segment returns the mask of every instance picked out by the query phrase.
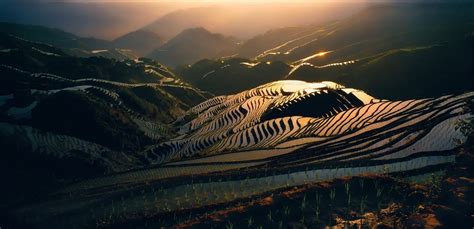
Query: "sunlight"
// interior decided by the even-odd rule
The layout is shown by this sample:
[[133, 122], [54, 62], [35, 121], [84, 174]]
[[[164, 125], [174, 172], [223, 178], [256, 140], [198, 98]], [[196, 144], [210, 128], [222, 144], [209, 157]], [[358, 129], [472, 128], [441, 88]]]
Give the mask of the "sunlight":
[[320, 52], [316, 54], [315, 53], [314, 57], [317, 57], [326, 55], [327, 53], [331, 53], [329, 52]]
[[303, 63], [317, 57], [320, 57], [325, 56], [325, 55], [330, 53], [334, 51], [320, 51], [322, 52], [317, 52], [316, 54], [309, 56], [294, 62], [295, 63]]

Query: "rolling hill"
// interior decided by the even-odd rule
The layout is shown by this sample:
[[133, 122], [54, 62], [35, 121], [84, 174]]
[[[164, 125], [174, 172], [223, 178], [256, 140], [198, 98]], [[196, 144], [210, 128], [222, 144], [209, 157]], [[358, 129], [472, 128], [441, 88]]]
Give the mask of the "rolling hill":
[[474, 90], [474, 83], [471, 78], [474, 73], [472, 66], [474, 59], [472, 51], [474, 47], [474, 36], [469, 36], [461, 40], [438, 44], [432, 46], [395, 49], [369, 57], [325, 66], [317, 66], [309, 64], [294, 67], [291, 73], [285, 78], [289, 79], [314, 80], [334, 80], [354, 87], [363, 88], [368, 92], [382, 98], [393, 99], [420, 98]]
[[[430, 46], [395, 49], [364, 58], [320, 65], [314, 65], [306, 62], [292, 65], [279, 61], [257, 62], [246, 59], [236, 58], [221, 60], [203, 60], [192, 65], [176, 69], [182, 78], [196, 86], [217, 94], [227, 94], [253, 87], [259, 84], [281, 79], [314, 80], [324, 81], [329, 80], [340, 82], [353, 87], [360, 88], [380, 98], [395, 99], [418, 98], [474, 90], [474, 84], [471, 79], [474, 72], [472, 67], [473, 59], [472, 50], [474, 45], [472, 36], [468, 36], [457, 41], [442, 43]], [[403, 93], [399, 92], [403, 88]]]
[[[11, 189], [2, 191], [2, 195], [9, 197], [7, 203], [32, 199], [58, 186], [71, 181], [113, 172], [123, 171], [142, 165], [142, 156], [138, 152], [144, 149], [146, 145], [153, 144], [177, 135], [171, 123], [188, 109], [212, 95], [193, 87], [181, 80], [164, 65], [149, 59], [141, 59], [120, 61], [99, 57], [80, 58], [68, 55], [60, 49], [41, 43], [29, 41], [10, 35], [0, 34], [0, 142], [2, 146], [1, 165], [3, 174], [11, 174], [7, 179]], [[38, 191], [34, 193], [27, 191], [33, 189]]]
[[30, 41], [38, 43], [42, 43], [62, 49], [65, 52], [71, 55], [82, 57], [100, 56], [110, 58], [121, 59], [125, 59], [136, 56], [131, 50], [117, 49], [113, 42], [94, 38], [88, 38], [80, 37], [70, 33], [57, 29], [34, 25], [27, 25], [11, 23], [0, 22], [0, 32], [21, 38]]
[[283, 79], [291, 69], [291, 67], [283, 62], [260, 62], [254, 63], [247, 59], [237, 58], [233, 58], [226, 60], [212, 60], [206, 59], [189, 66], [185, 66], [176, 69], [177, 72], [183, 79], [199, 88], [206, 90], [218, 95], [233, 93], [240, 91], [246, 88], [250, 88], [267, 82]]
[[301, 34], [303, 34], [307, 28], [303, 27], [284, 27], [286, 28], [281, 28], [270, 30], [264, 33], [251, 38], [243, 42], [241, 47], [239, 47], [238, 51], [238, 55], [242, 57], [252, 58], [269, 49], [271, 49], [279, 45], [289, 42], [294, 39], [299, 39]]
[[[383, 4], [375, 4], [348, 18], [321, 26], [309, 26], [298, 31], [288, 30], [286, 36], [297, 36], [297, 38], [293, 37], [255, 56], [248, 56], [248, 58], [255, 57], [260, 61], [270, 61], [277, 60], [289, 62], [299, 62], [304, 61], [313, 64], [322, 65], [370, 56], [393, 49], [417, 46], [428, 46], [437, 43], [460, 39], [473, 31], [473, 25], [474, 17], [472, 13], [472, 3], [445, 3], [421, 3], [405, 4], [401, 3]], [[318, 58], [314, 55], [321, 52], [329, 52], [322, 58]], [[272, 40], [272, 36], [268, 36], [268, 40]]]
[[86, 57], [99, 56], [121, 60], [126, 59], [133, 59], [137, 57], [144, 57], [149, 53], [163, 44], [163, 38], [153, 32], [145, 30], [139, 30], [128, 33], [117, 38], [111, 41], [93, 38], [87, 38], [78, 36], [58, 29], [41, 26], [0, 22], [0, 32], [38, 43], [42, 43], [59, 48], [70, 55], [81, 57]]

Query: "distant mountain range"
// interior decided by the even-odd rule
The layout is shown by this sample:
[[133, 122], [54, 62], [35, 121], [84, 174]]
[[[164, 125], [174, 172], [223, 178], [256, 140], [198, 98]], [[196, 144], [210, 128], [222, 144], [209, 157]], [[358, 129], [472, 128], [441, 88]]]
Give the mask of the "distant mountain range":
[[151, 58], [158, 60], [158, 61], [171, 66], [194, 63], [199, 60], [207, 58], [217, 58], [233, 54], [237, 48], [237, 40], [231, 37], [227, 37], [220, 34], [212, 33], [203, 28], [195, 28], [191, 29], [186, 29], [147, 56]]
[[[460, 82], [472, 74], [472, 40], [474, 17], [471, 12], [472, 4], [466, 3], [432, 3], [418, 4], [378, 4], [364, 10], [349, 18], [318, 26], [289, 27], [274, 29], [242, 42], [235, 38], [211, 32], [202, 27], [186, 29], [167, 41], [160, 33], [142, 29], [132, 32], [112, 41], [79, 37], [63, 31], [39, 26], [32, 26], [4, 23], [0, 24], [1, 31], [23, 39], [52, 45], [62, 49], [50, 52], [60, 51], [67, 54], [81, 57], [98, 56], [119, 59], [135, 58], [139, 56], [145, 56], [176, 69], [179, 76], [197, 87], [218, 94], [234, 93], [263, 83], [281, 79], [334, 80], [351, 87], [361, 88], [382, 98], [396, 98], [402, 96], [392, 89], [382, 88], [378, 71], [370, 69], [391, 69], [385, 77], [387, 87], [398, 79], [404, 88], [410, 82], [425, 86], [425, 90], [418, 90], [424, 93], [408, 90], [406, 97], [433, 96], [433, 83], [455, 75]], [[444, 92], [456, 91], [473, 88], [468, 84], [446, 86]], [[439, 80], [422, 83], [407, 80], [436, 78]], [[367, 81], [355, 80], [364, 77]]]
[[[399, 99], [432, 96], [442, 94], [460, 92], [474, 89], [472, 78], [473, 48], [474, 17], [472, 3], [456, 4], [443, 3], [437, 4], [423, 4], [383, 4], [372, 6], [349, 18], [321, 26], [291, 27], [271, 31], [244, 42], [237, 51], [239, 58], [201, 61], [191, 66], [179, 68], [178, 72], [183, 78], [200, 88], [219, 94], [233, 93], [256, 86], [262, 83], [282, 79], [299, 79], [311, 81], [332, 80], [348, 86], [362, 89], [380, 98]], [[227, 85], [222, 88], [217, 85]], [[448, 85], [441, 82], [450, 82]]]
[[202, 27], [214, 32], [236, 37], [242, 40], [250, 39], [266, 30], [296, 25], [321, 24], [347, 17], [361, 9], [365, 5], [361, 3], [338, 3], [310, 2], [302, 4], [287, 2], [283, 3], [273, 2], [271, 8], [265, 3], [252, 3], [254, 4], [234, 2], [237, 4], [216, 4], [209, 6], [197, 7], [174, 11], [163, 16], [142, 28], [149, 30], [161, 35], [167, 39], [171, 39], [184, 30], [191, 28]]
[[[4, 9], [0, 10], [3, 14], [0, 20], [43, 25], [50, 25], [55, 28], [60, 28], [80, 34], [92, 34], [84, 27], [89, 26], [91, 30], [98, 30], [95, 35], [109, 38], [111, 34], [115, 34], [141, 21], [149, 21], [150, 8], [157, 7], [163, 11], [154, 14], [158, 19], [144, 26], [136, 27], [132, 31], [110, 41], [101, 39], [81, 37], [58, 29], [52, 29], [40, 26], [16, 25], [9, 23], [1, 23], [0, 32], [12, 34], [25, 39], [50, 44], [62, 49], [70, 54], [83, 57], [94, 56], [103, 56], [117, 59], [134, 58], [138, 56], [162, 56], [172, 59], [168, 63], [174, 66], [186, 64], [192, 64], [202, 58], [217, 58], [221, 54], [235, 54], [235, 42], [217, 42], [217, 50], [207, 47], [205, 43], [216, 42], [216, 36], [201, 37], [200, 46], [192, 53], [195, 57], [187, 58], [180, 53], [187, 48], [189, 44], [172, 42], [166, 46], [166, 54], [159, 53], [158, 48], [165, 43], [172, 40], [186, 30], [201, 27], [213, 33], [236, 37], [240, 40], [245, 40], [268, 29], [314, 23], [321, 23], [342, 18], [352, 14], [361, 8], [364, 4], [328, 4], [324, 3], [298, 4], [287, 3], [269, 7], [264, 4], [237, 4], [233, 6], [226, 5], [186, 4], [187, 9], [174, 11], [180, 4], [174, 3], [152, 4], [140, 3], [135, 5], [123, 3], [92, 4], [72, 3], [44, 3], [35, 1], [27, 4], [22, 2], [9, 1], [0, 4]], [[36, 8], [43, 13], [39, 13], [33, 10], [23, 10], [21, 15], [14, 16], [14, 12], [26, 6]], [[131, 13], [135, 15], [133, 19], [123, 22], [127, 6]], [[163, 16], [159, 15], [164, 12], [170, 12]], [[61, 22], [55, 19], [61, 16]], [[40, 19], [32, 21], [35, 17]]]
[[94, 38], [84, 38], [58, 29], [54, 29], [41, 26], [25, 25], [9, 23], [0, 23], [0, 32], [34, 42], [47, 44], [61, 49], [68, 54], [80, 57], [84, 57], [99, 56], [121, 60], [126, 59], [134, 59], [138, 57], [149, 57], [154, 58], [159, 61], [173, 67], [186, 64], [192, 64], [204, 58], [217, 58], [235, 53], [238, 46], [238, 40], [234, 38], [211, 32], [203, 28], [194, 28], [186, 29], [176, 36], [166, 42], [161, 36], [153, 32], [143, 29], [131, 32], [120, 37], [112, 41], [103, 40]]
[[56, 28], [84, 37], [95, 37], [103, 39], [112, 40], [131, 31], [134, 31], [164, 15], [186, 6], [187, 7], [193, 7], [191, 3], [186, 3], [166, 1], [83, 1], [67, 0], [63, 1], [23, 0], [2, 0], [0, 3], [0, 21], [27, 24], [41, 25], [47, 27]]
[[[246, 57], [254, 57], [260, 61], [267, 61], [278, 60], [291, 63], [296, 62], [306, 62], [321, 65], [353, 59], [361, 58], [398, 48], [432, 45], [436, 43], [459, 39], [471, 33], [474, 29], [474, 15], [472, 11], [473, 5], [469, 3], [425, 3], [403, 4], [379, 4], [371, 6], [348, 18], [321, 26], [310, 26], [297, 29], [284, 29], [265, 34], [258, 40], [248, 40], [243, 46], [257, 47], [257, 42], [271, 44], [274, 39], [271, 35], [276, 33], [280, 37], [289, 37], [282, 42], [256, 55], [250, 56], [243, 50], [240, 55]], [[328, 52], [323, 56], [314, 56], [315, 53]]]
[[[313, 6], [304, 9], [302, 14], [312, 19], [291, 18], [292, 22], [277, 23], [281, 26], [263, 33], [270, 25], [259, 27], [253, 24], [265, 24], [267, 19], [254, 23], [255, 19], [267, 15], [274, 20], [279, 20], [291, 13], [277, 10], [264, 9], [259, 5], [254, 9], [242, 6], [232, 10], [223, 6], [200, 7], [172, 12], [141, 28], [110, 41], [101, 39], [81, 37], [64, 31], [40, 26], [0, 23], [0, 31], [29, 40], [49, 44], [62, 49], [66, 53], [80, 57], [99, 56], [118, 59], [136, 58], [140, 56], [153, 58], [172, 67], [193, 64], [202, 59], [214, 59], [236, 57], [254, 60], [258, 62], [281, 61], [291, 65], [297, 65], [303, 62], [319, 66], [373, 56], [393, 49], [428, 46], [461, 37], [472, 31], [472, 5], [468, 3], [442, 3], [384, 4], [378, 3], [347, 18], [340, 17], [353, 14], [361, 5], [343, 7]], [[232, 37], [243, 26], [250, 33]], [[289, 4], [287, 11], [303, 9]], [[300, 26], [294, 26], [298, 20], [305, 23]], [[335, 16], [330, 17], [325, 12], [332, 12]]]
[[100, 56], [119, 59], [125, 59], [136, 56], [129, 50], [116, 48], [114, 43], [109, 41], [93, 38], [88, 38], [80, 37], [70, 33], [57, 29], [50, 28], [42, 26], [28, 25], [9, 23], [0, 23], [0, 33], [9, 34], [29, 41], [42, 43], [54, 46], [61, 49], [69, 54], [81, 57]]

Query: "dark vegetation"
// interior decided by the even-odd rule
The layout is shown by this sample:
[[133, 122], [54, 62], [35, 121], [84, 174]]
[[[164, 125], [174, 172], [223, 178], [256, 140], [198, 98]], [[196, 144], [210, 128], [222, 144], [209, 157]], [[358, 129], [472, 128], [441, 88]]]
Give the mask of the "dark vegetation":
[[[89, 141], [98, 143], [119, 151], [133, 151], [140, 150], [141, 146], [152, 143], [152, 141], [139, 131], [129, 114], [117, 108], [111, 107], [104, 101], [91, 98], [79, 92], [72, 92], [64, 91], [51, 95], [40, 102], [37, 107], [33, 110], [31, 122], [32, 126], [40, 129], [71, 136], [76, 136]], [[141, 107], [153, 107], [144, 105]]]
[[102, 225], [103, 228], [158, 227], [194, 228], [322, 228], [334, 226], [339, 228], [471, 228], [474, 224], [472, 217], [473, 208], [470, 201], [474, 196], [473, 161], [472, 148], [464, 148], [457, 157], [456, 163], [442, 170], [434, 170], [427, 172], [422, 183], [407, 179], [405, 174], [396, 177], [369, 175], [342, 178], [329, 181], [286, 188], [221, 205], [211, 206], [199, 209], [178, 211], [165, 215], [136, 215], [127, 217], [116, 223]]

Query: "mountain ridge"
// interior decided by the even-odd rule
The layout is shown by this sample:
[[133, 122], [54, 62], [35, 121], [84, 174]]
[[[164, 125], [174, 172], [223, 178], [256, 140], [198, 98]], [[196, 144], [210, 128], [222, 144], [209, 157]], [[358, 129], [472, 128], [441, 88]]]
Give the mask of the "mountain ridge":
[[164, 44], [164, 40], [161, 36], [154, 32], [147, 30], [140, 29], [123, 35], [117, 38], [112, 41], [116, 47], [134, 50], [138, 55], [142, 57], [146, 56], [155, 49], [158, 48]]
[[216, 58], [227, 55], [231, 55], [237, 47], [237, 40], [234, 38], [225, 36], [221, 34], [211, 32], [202, 27], [184, 29], [183, 31], [149, 54], [148, 57], [152, 58], [171, 66], [175, 66], [194, 63], [199, 60], [206, 58]]

